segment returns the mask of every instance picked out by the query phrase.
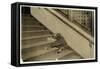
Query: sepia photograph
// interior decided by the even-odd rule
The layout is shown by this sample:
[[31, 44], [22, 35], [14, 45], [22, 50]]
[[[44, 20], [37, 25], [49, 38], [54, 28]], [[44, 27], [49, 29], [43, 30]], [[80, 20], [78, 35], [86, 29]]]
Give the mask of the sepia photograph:
[[95, 59], [95, 10], [87, 9], [68, 8], [51, 7], [35, 6], [27, 6], [23, 5], [19, 8], [21, 9], [20, 14], [20, 33], [21, 37], [20, 42], [20, 59], [22, 63], [26, 63], [30, 62], [34, 63], [41, 62], [49, 62], [70, 61], [87, 60]]

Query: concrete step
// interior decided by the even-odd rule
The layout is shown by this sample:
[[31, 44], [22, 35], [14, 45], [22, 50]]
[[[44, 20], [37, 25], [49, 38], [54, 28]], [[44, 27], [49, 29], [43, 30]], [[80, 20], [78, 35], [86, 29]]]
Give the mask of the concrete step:
[[38, 20], [32, 16], [28, 15], [30, 16], [26, 15], [28, 16], [22, 16], [22, 19], [27, 20]]
[[29, 14], [22, 14], [22, 16], [32, 16]]
[[[22, 49], [22, 53], [25, 54], [34, 50], [34, 51], [42, 49], [52, 48], [51, 47], [50, 43], [45, 43], [47, 44], [36, 45], [38, 46], [33, 46], [25, 48]], [[38, 43], [39, 43], [39, 42], [38, 41]], [[36, 43], [35, 42], [35, 44], [36, 44]]]
[[29, 45], [31, 45], [35, 43], [43, 41], [47, 41], [47, 38], [43, 37], [35, 39], [33, 39], [23, 40], [22, 42], [22, 46]]
[[34, 19], [22, 19], [22, 23], [25, 24], [29, 24], [27, 25], [32, 24], [34, 23], [35, 24], [42, 24], [40, 22]]
[[33, 33], [40, 32], [48, 32], [48, 30], [38, 30], [34, 31], [22, 31], [23, 35], [25, 33], [30, 33], [33, 32], [31, 33], [35, 32]]
[[38, 36], [47, 35], [52, 34], [48, 31], [44, 31], [42, 32], [34, 32], [22, 33], [23, 36], [21, 37], [25, 37], [34, 36]]
[[59, 60], [64, 60], [69, 59], [67, 60], [78, 59], [82, 59], [82, 57], [76, 53], [74, 52], [69, 55], [66, 55], [60, 58]]
[[47, 34], [49, 35], [44, 35], [40, 36], [42, 35], [38, 36], [35, 36], [23, 37], [22, 40], [27, 40], [40, 38], [47, 37], [51, 37], [53, 35]]
[[29, 59], [33, 57], [34, 57], [47, 53], [51, 52], [57, 49], [58, 48], [53, 48], [49, 50], [44, 49], [34, 50], [36, 51], [33, 50], [28, 52], [24, 54], [22, 54], [22, 57], [24, 61]]
[[36, 22], [40, 22], [38, 20], [30, 17], [31, 18], [22, 18], [23, 23], [25, 21], [29, 21], [30, 22], [31, 21]]
[[41, 25], [40, 22], [38, 22], [34, 20], [22, 20], [22, 24], [25, 25]]
[[46, 30], [46, 28], [44, 27], [24, 27], [23, 26], [22, 31], [28, 31], [39, 30]]
[[22, 45], [22, 49], [30, 48], [33, 47], [45, 45], [53, 43], [55, 40], [48, 40], [48, 39], [44, 41], [37, 41], [39, 42], [28, 44], [30, 43]]
[[36, 28], [41, 27], [45, 27], [41, 25], [24, 25], [21, 27], [38, 27]]
[[40, 61], [47, 60], [58, 60], [64, 56], [67, 55], [71, 55], [69, 54], [73, 53], [73, 50], [69, 49], [64, 49], [64, 50], [60, 52], [62, 53], [57, 53], [58, 50], [55, 50], [48, 53], [43, 54], [39, 56], [34, 57], [28, 60], [29, 61], [38, 61], [42, 60]]

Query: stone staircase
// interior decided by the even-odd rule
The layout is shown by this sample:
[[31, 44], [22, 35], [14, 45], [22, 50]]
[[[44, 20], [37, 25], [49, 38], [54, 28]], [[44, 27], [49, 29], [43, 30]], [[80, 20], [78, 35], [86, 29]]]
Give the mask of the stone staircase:
[[30, 15], [28, 14], [23, 14], [22, 17], [22, 49], [21, 47], [22, 51], [22, 58], [24, 62], [27, 61], [36, 61], [51, 60], [57, 60], [55, 59], [60, 60], [75, 59], [81, 59], [83, 58], [79, 55], [73, 50], [68, 46], [65, 47], [67, 48], [65, 48], [59, 53], [57, 53], [58, 49], [59, 48], [54, 47], [52, 48], [50, 47], [52, 43], [55, 43], [53, 42], [58, 41], [52, 37], [53, 35], [53, 33], [49, 30], [36, 19]]

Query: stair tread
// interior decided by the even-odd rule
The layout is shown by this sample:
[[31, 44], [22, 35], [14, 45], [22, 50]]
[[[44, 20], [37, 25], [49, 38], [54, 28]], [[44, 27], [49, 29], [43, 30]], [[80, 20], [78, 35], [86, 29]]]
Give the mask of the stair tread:
[[56, 50], [58, 48], [53, 48], [49, 50], [42, 49], [38, 51], [33, 52], [35, 51], [31, 52], [28, 53], [24, 54], [23, 55], [23, 60], [26, 60], [30, 58], [38, 56], [42, 54], [43, 54]]
[[24, 27], [23, 26], [22, 31], [28, 31], [39, 30], [45, 30], [47, 28], [43, 27]]
[[65, 50], [58, 54], [57, 51], [54, 51], [41, 55], [34, 58], [32, 59], [35, 60], [54, 60], [59, 59], [66, 55], [69, 55], [74, 52], [72, 51], [74, 50], [66, 49]]
[[30, 19], [28, 18], [32, 19], [36, 19], [34, 18], [33, 17], [29, 15], [26, 15], [21, 18], [26, 19]]
[[37, 25], [23, 25], [23, 27], [43, 27], [45, 26]]
[[23, 37], [22, 40], [34, 39], [44, 37], [49, 37], [53, 35], [50, 34], [45, 35], [35, 36], [26, 37]]
[[22, 20], [27, 21], [25, 20], [31, 21], [29, 20], [36, 21], [38, 20], [32, 17], [22, 17]]
[[62, 60], [67, 59], [82, 59], [82, 57], [81, 56], [76, 54], [77, 53], [73, 53], [67, 56], [68, 55], [66, 55], [59, 59], [61, 60], [64, 59]]
[[26, 21], [21, 23], [23, 23], [23, 25], [42, 25], [37, 22], [30, 21], [32, 22], [30, 22]]
[[38, 30], [34, 31], [22, 31], [22, 33], [26, 33], [35, 32], [40, 32], [49, 31], [47, 30]]
[[29, 14], [22, 14], [22, 16], [31, 15]]
[[42, 41], [29, 45], [24, 45], [23, 48], [24, 49], [33, 47], [43, 45], [51, 43], [55, 41], [56, 40], [45, 40], [47, 41]]

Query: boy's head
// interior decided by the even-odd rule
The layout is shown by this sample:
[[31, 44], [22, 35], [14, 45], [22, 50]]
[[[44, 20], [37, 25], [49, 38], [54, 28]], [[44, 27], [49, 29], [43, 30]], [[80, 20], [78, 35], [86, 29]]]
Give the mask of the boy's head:
[[61, 35], [60, 33], [54, 33], [53, 38], [55, 38], [55, 39], [62, 36]]

